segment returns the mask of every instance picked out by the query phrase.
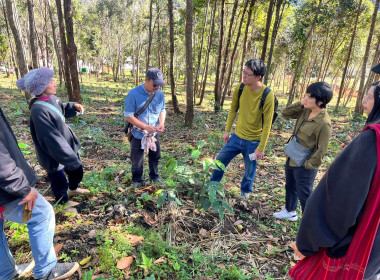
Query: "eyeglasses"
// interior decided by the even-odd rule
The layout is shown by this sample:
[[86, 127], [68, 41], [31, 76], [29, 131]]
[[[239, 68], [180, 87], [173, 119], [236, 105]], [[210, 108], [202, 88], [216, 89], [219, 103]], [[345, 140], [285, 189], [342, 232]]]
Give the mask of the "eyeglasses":
[[255, 74], [250, 74], [246, 72], [243, 70], [242, 69], [242, 74], [245, 76], [255, 76]]
[[373, 99], [374, 97], [374, 96], [370, 94], [366, 94], [364, 98], [364, 99], [367, 103], [368, 101]]

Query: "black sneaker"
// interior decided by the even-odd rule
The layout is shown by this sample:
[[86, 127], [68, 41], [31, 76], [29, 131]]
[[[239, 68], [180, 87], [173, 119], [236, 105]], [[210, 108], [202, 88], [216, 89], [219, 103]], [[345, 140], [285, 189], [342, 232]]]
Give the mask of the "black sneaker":
[[57, 280], [62, 279], [66, 279], [70, 277], [79, 269], [79, 265], [76, 261], [72, 263], [57, 263], [55, 267], [41, 278], [37, 278], [37, 279], [46, 280], [50, 280], [54, 279]]
[[151, 183], [154, 184], [164, 186], [166, 186], [166, 184], [164, 180], [160, 177], [153, 179], [151, 179]]
[[32, 262], [27, 263], [23, 264], [16, 265], [15, 269], [16, 269], [19, 278], [20, 277], [24, 277], [31, 273], [35, 265], [35, 263], [33, 259]]

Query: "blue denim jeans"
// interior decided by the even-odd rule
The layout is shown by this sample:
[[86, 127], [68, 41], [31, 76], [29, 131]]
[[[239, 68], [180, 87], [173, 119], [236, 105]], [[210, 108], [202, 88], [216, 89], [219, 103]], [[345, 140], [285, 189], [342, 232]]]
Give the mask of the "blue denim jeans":
[[293, 167], [289, 165], [289, 160], [287, 160], [285, 168], [286, 180], [285, 188], [286, 190], [286, 210], [290, 212], [295, 211], [297, 208], [298, 198], [300, 201], [302, 212], [304, 211], [306, 203], [312, 191], [315, 178], [317, 174], [318, 169], [307, 170], [304, 166], [297, 167]]
[[[249, 160], [249, 154], [254, 153], [260, 142], [261, 141], [251, 141], [242, 139], [237, 136], [233, 133], [230, 138], [228, 143], [224, 145], [222, 149], [217, 156], [216, 159], [223, 163], [227, 167], [231, 160], [239, 154], [242, 153], [244, 160], [245, 172], [241, 184], [241, 193], [248, 193], [252, 192], [252, 187], [254, 182], [257, 163], [256, 160]], [[215, 169], [212, 174], [210, 181], [216, 181], [220, 182], [224, 174], [224, 173], [221, 169], [217, 170]]]
[[[29, 236], [33, 257], [35, 261], [34, 274], [34, 278], [40, 278], [54, 268], [57, 262], [56, 256], [53, 245], [53, 241], [55, 226], [55, 215], [52, 207], [38, 192], [38, 197], [35, 206], [32, 211], [32, 218], [26, 223], [29, 232]], [[4, 232], [4, 221], [0, 221], [0, 225], [1, 229], [0, 234], [0, 280], [6, 280], [14, 278], [17, 274], [15, 268], [15, 263], [8, 246], [6, 236]], [[22, 200], [18, 199], [10, 203], [4, 205], [5, 210], [3, 214], [5, 219], [11, 221], [18, 223], [22, 223], [23, 209], [25, 205], [17, 205]]]

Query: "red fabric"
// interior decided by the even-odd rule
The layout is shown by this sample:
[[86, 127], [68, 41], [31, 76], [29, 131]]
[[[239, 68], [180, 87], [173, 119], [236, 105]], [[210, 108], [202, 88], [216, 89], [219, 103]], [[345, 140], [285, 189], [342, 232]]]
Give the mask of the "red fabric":
[[296, 280], [359, 280], [363, 279], [365, 271], [380, 222], [380, 132], [380, 124], [371, 124], [362, 130], [372, 129], [376, 131], [377, 145], [377, 168], [370, 191], [369, 192], [365, 208], [357, 229], [345, 257], [339, 258], [332, 258], [328, 256], [326, 248], [321, 248], [316, 255], [306, 257], [300, 261], [289, 271], [289, 275]]
[[3, 221], [4, 219], [3, 213], [5, 210], [5, 208], [0, 206], [0, 220]]

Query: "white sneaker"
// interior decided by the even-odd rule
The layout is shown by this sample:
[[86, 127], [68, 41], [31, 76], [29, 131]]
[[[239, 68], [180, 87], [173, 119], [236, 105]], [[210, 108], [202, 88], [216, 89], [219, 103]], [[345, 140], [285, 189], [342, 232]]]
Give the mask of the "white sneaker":
[[240, 198], [241, 196], [241, 200], [246, 201], [249, 199], [250, 193], [248, 193], [242, 192]]
[[278, 219], [286, 219], [292, 221], [296, 221], [298, 218], [296, 211], [289, 212], [285, 209], [287, 208], [281, 208], [283, 209], [279, 212], [274, 213], [273, 216]]

